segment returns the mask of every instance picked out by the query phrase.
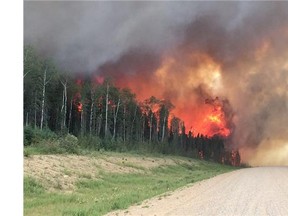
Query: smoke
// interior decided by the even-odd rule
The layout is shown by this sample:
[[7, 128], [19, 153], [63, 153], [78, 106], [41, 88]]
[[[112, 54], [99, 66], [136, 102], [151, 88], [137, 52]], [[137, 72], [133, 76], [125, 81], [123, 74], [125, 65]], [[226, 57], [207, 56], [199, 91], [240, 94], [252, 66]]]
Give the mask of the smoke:
[[162, 98], [170, 99], [176, 107], [173, 113], [185, 121], [187, 127], [197, 126], [209, 109], [204, 99], [222, 98], [230, 109], [224, 111], [233, 122], [233, 132], [228, 144], [230, 148], [237, 148], [241, 150], [243, 161], [255, 165], [287, 164], [288, 123], [288, 9], [288, 2], [104, 2], [24, 2], [24, 44], [32, 44], [41, 54], [54, 58], [58, 65], [67, 71], [93, 73], [112, 76], [119, 87], [131, 87], [142, 100], [152, 95]]
[[34, 44], [42, 52], [54, 57], [58, 62], [62, 66], [74, 72], [88, 72], [95, 71], [100, 65], [110, 61], [117, 60], [122, 54], [127, 52], [132, 49], [139, 49], [154, 53], [160, 54], [165, 50], [175, 46], [181, 37], [176, 31], [179, 25], [183, 25], [193, 18], [193, 10], [190, 11], [181, 5], [173, 3], [168, 5], [163, 2], [101, 2], [29, 2], [26, 1], [24, 5], [24, 39], [26, 43]]

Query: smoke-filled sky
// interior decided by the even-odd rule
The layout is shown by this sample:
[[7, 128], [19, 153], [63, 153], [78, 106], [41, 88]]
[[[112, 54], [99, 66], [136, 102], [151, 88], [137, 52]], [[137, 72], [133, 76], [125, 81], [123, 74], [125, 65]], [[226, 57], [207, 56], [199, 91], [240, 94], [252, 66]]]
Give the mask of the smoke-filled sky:
[[135, 2], [67, 2], [45, 2], [25, 1], [24, 6], [24, 43], [33, 45], [42, 55], [53, 58], [60, 67], [73, 73], [84, 73], [113, 76], [116, 83], [122, 87], [129, 87], [142, 99], [154, 95], [160, 98], [170, 99], [176, 107], [173, 113], [185, 121], [186, 127], [199, 130], [201, 118], [210, 106], [202, 103], [206, 99], [221, 98], [227, 105], [226, 116], [233, 126], [230, 141], [226, 144], [233, 148], [239, 148], [243, 161], [255, 165], [288, 165], [288, 2]]

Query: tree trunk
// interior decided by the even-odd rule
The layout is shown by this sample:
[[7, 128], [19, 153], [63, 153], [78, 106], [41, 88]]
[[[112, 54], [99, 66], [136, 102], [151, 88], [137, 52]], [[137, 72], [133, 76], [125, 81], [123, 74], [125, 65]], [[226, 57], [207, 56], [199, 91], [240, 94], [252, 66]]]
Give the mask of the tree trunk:
[[143, 126], [142, 135], [142, 142], [144, 142], [144, 140], [145, 136], [144, 138], [145, 132], [145, 119], [143, 115], [143, 121], [142, 128]]
[[152, 140], [152, 130], [153, 124], [152, 126], [153, 114], [151, 110], [150, 122], [150, 126], [149, 130], [150, 128], [149, 135], [149, 142], [153, 141]]
[[84, 133], [84, 122], [83, 113], [85, 112], [81, 111], [80, 118], [80, 132], [82, 136]]
[[41, 117], [40, 126], [40, 130], [42, 130], [43, 126], [44, 117], [45, 101], [45, 96], [46, 88], [47, 80], [46, 82], [47, 76], [47, 66], [44, 71], [43, 78], [43, 84], [42, 95], [41, 110]]
[[69, 113], [68, 122], [68, 133], [70, 133], [70, 127], [71, 123], [72, 111], [73, 101], [71, 98], [70, 105]]
[[130, 139], [131, 139], [133, 134], [134, 124], [136, 117], [137, 110], [137, 106], [135, 106], [135, 109], [133, 118], [131, 126]]
[[164, 140], [165, 132], [166, 118], [166, 113], [165, 113], [163, 121], [162, 133], [162, 137], [161, 141], [163, 142]]
[[63, 86], [63, 103], [61, 109], [61, 114], [63, 111], [62, 119], [63, 117], [62, 122], [62, 129], [65, 129], [66, 125], [66, 121], [67, 109], [67, 82], [65, 82], [65, 83], [61, 81], [61, 82]]
[[28, 115], [29, 113], [27, 111], [26, 116], [26, 121], [25, 125], [28, 126], [29, 122], [28, 124]]
[[98, 118], [97, 123], [98, 121], [97, 131], [97, 135], [100, 136], [101, 129], [102, 123], [102, 113], [101, 113]]
[[120, 103], [120, 98], [119, 98], [117, 103], [116, 110], [116, 112], [114, 107], [114, 117], [113, 121], [114, 119], [113, 131], [113, 135], [112, 140], [114, 140], [116, 135], [116, 129], [117, 117], [119, 109]]
[[92, 132], [93, 118], [94, 104], [94, 95], [91, 89], [91, 101], [90, 116], [89, 126], [89, 130], [90, 136]]
[[123, 140], [125, 143], [126, 139], [126, 106], [124, 103], [123, 110]]
[[105, 120], [105, 132], [104, 130], [105, 134], [104, 132], [105, 137], [107, 137], [108, 129], [108, 109], [109, 95], [109, 84], [107, 83], [106, 98], [106, 105]]
[[34, 103], [35, 101], [34, 108], [34, 128], [38, 127], [37, 126], [37, 106], [36, 101], [37, 91], [35, 94], [35, 99]]

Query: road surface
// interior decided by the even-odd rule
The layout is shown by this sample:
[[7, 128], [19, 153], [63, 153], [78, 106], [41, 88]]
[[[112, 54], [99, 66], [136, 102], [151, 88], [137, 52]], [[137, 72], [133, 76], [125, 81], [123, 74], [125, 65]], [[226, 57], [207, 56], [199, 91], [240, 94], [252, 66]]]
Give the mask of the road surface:
[[199, 215], [212, 216], [210, 215], [233, 216], [244, 215], [246, 216], [253, 215], [265, 216], [263, 215], [280, 216], [288, 216], [288, 167], [256, 167], [243, 169], [220, 175], [210, 179], [199, 182], [191, 186], [174, 191], [167, 196], [160, 196], [144, 201], [141, 205], [133, 206], [125, 210], [108, 213], [109, 216], [122, 215], [128, 216], [132, 215], [139, 216], [155, 216], [168, 215], [174, 216], [181, 215], [190, 215], [194, 216]]

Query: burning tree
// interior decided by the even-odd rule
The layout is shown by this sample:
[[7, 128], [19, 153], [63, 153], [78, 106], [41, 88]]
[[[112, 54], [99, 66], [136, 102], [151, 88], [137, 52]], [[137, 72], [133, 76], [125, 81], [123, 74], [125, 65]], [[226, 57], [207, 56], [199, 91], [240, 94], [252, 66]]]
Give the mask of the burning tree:
[[[44, 92], [47, 93], [46, 107], [49, 107], [46, 114], [47, 118], [47, 125], [54, 131], [61, 131], [61, 133], [71, 133], [77, 136], [87, 136], [105, 139], [101, 147], [108, 149], [112, 147], [115, 149], [125, 144], [125, 148], [149, 148], [163, 153], [178, 154], [197, 157], [201, 159], [212, 160], [236, 166], [240, 164], [240, 156], [238, 151], [234, 150], [227, 150], [225, 147], [226, 140], [230, 137], [233, 132], [234, 127], [232, 122], [233, 112], [228, 100], [217, 97], [213, 98], [207, 94], [200, 93], [202, 96], [198, 98], [197, 105], [191, 107], [191, 113], [186, 114], [185, 119], [177, 118], [180, 108], [171, 101], [162, 97], [157, 97], [153, 96], [140, 102], [136, 95], [129, 89], [125, 88], [122, 89], [112, 82], [114, 80], [108, 80], [99, 75], [83, 76], [72, 76], [66, 74], [57, 76], [52, 80], [45, 78], [41, 80], [48, 85], [48, 81], [51, 88], [45, 88]], [[25, 124], [27, 125], [31, 124], [29, 110], [34, 107], [34, 100], [30, 100], [26, 95], [33, 95], [35, 89], [26, 87], [31, 83], [35, 77], [32, 71], [28, 71], [24, 74], [26, 86], [25, 87], [25, 105], [24, 109], [28, 114]], [[38, 120], [36, 125], [36, 116], [35, 119], [35, 125], [41, 127], [41, 97], [41, 92], [42, 88], [39, 88], [39, 94], [37, 99], [38, 108], [36, 109]], [[104, 144], [107, 140], [113, 142], [113, 145], [108, 144]], [[42, 71], [40, 69], [37, 73], [41, 76]], [[191, 117], [194, 121], [185, 121]], [[27, 70], [33, 66], [26, 65]], [[187, 101], [188, 106], [190, 107], [189, 101]], [[73, 78], [76, 82], [72, 82]], [[57, 90], [58, 94], [54, 94]]]

